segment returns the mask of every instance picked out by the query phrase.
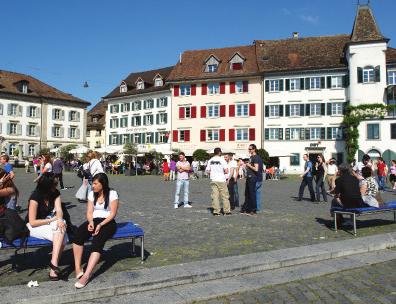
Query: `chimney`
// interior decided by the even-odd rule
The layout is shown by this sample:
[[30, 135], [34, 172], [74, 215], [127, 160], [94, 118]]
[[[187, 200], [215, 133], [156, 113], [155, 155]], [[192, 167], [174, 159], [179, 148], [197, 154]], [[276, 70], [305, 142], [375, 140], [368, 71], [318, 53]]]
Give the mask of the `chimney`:
[[299, 37], [299, 32], [293, 32], [292, 35], [293, 40], [294, 39], [298, 39]]

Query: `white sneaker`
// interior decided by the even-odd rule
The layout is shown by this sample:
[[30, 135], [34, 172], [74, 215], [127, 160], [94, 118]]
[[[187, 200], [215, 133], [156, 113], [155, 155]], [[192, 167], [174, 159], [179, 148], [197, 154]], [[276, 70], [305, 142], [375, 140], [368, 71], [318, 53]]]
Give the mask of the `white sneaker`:
[[174, 209], [177, 209], [178, 208], [178, 204], [174, 204]]
[[184, 208], [191, 208], [193, 207], [189, 204], [184, 204]]

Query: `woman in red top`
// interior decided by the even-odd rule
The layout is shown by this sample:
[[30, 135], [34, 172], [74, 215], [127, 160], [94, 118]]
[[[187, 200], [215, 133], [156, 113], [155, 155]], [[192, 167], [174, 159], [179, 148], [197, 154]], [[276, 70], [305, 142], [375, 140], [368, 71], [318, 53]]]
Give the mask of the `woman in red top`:
[[388, 168], [382, 157], [380, 157], [378, 158], [377, 169], [378, 180], [379, 190], [381, 191], [385, 190], [385, 179], [387, 175]]
[[164, 177], [164, 181], [169, 181], [170, 170], [167, 160], [165, 159], [162, 164], [162, 169]]

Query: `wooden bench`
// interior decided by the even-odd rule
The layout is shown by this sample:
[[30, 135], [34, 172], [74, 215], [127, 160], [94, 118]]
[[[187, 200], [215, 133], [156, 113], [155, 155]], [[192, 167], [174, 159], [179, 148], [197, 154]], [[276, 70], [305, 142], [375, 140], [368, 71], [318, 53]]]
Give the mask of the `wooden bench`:
[[[145, 262], [144, 261], [144, 232], [142, 228], [138, 225], [131, 222], [126, 222], [122, 223], [117, 223], [117, 230], [111, 239], [115, 240], [124, 239], [132, 239], [132, 255], [136, 254], [135, 253], [135, 240], [140, 238], [141, 249], [140, 253], [141, 257], [141, 263]], [[15, 257], [20, 249], [33, 248], [52, 246], [52, 242], [47, 240], [40, 239], [29, 236], [27, 240], [26, 244], [22, 244], [20, 239], [15, 240], [12, 245], [6, 243], [2, 237], [0, 237], [0, 249], [15, 249]], [[12, 267], [15, 268], [14, 262]]]
[[347, 208], [335, 207], [331, 208], [331, 212], [334, 212], [334, 224], [335, 232], [337, 232], [337, 214], [345, 215], [349, 215], [352, 217], [353, 221], [353, 228], [355, 237], [357, 235], [356, 226], [356, 217], [359, 216], [381, 213], [393, 212], [394, 216], [394, 220], [396, 223], [396, 201], [386, 202], [385, 206], [377, 208], [375, 207], [369, 207], [351, 208]]

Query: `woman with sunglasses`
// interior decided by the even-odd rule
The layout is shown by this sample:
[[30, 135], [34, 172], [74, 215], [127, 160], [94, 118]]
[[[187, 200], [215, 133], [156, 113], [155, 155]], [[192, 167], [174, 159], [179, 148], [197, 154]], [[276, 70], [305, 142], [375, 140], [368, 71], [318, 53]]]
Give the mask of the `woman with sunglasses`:
[[315, 177], [316, 185], [316, 202], [320, 202], [320, 193], [322, 193], [323, 198], [323, 202], [327, 202], [327, 193], [325, 188], [325, 184], [324, 182], [326, 174], [326, 170], [325, 163], [323, 155], [318, 155], [317, 157], [317, 161], [315, 165], [316, 171]]

